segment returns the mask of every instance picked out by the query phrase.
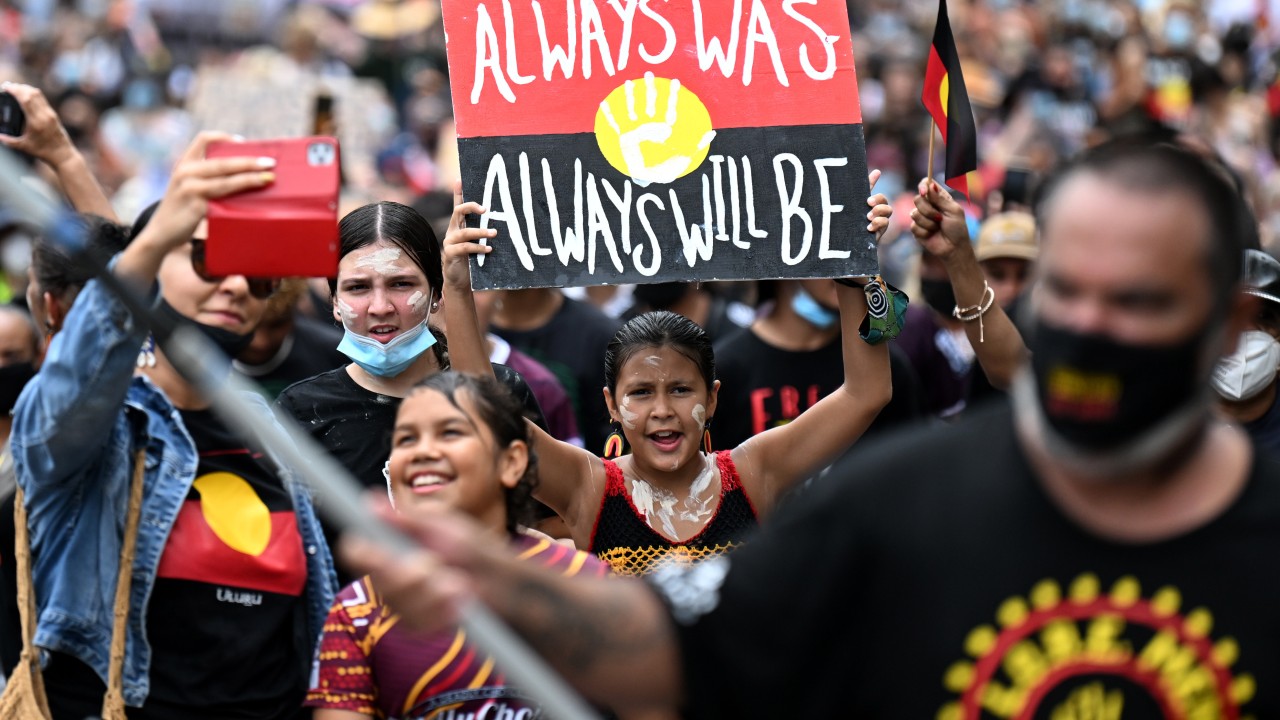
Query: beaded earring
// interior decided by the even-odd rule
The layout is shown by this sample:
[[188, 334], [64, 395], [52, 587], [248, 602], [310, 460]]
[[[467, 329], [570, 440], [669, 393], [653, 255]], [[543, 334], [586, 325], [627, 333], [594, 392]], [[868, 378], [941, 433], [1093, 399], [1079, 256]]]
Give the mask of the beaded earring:
[[606, 459], [614, 459], [619, 457], [623, 454], [624, 446], [624, 441], [620, 430], [620, 426], [613, 424], [613, 431], [607, 438], [604, 448], [603, 457]]
[[704, 451], [708, 454], [713, 453], [713, 450], [710, 431], [711, 419], [708, 419], [704, 425], [703, 443]]
[[156, 347], [153, 336], [148, 335], [137, 357], [136, 364], [138, 368], [154, 368], [156, 365], [155, 349]]

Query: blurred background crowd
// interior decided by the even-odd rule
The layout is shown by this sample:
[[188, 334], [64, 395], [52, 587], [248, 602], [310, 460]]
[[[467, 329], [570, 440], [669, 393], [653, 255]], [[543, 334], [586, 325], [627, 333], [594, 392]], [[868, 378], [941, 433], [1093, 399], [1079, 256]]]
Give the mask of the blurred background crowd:
[[[126, 221], [160, 194], [177, 154], [196, 130], [213, 127], [250, 136], [334, 131], [342, 138], [348, 195], [352, 205], [374, 197], [408, 202], [449, 185], [456, 176], [444, 34], [438, 0], [1, 0], [0, 5], [0, 76], [42, 87]], [[1280, 7], [1276, 0], [958, 0], [949, 7], [980, 132], [981, 167], [972, 181], [974, 219], [1024, 199], [1036, 179], [1059, 159], [1109, 135], [1157, 124], [1192, 134], [1219, 152], [1244, 179], [1264, 225], [1264, 244], [1271, 247], [1280, 231], [1280, 180], [1275, 172], [1280, 106], [1276, 52]], [[914, 191], [914, 180], [926, 173], [929, 121], [919, 100], [925, 59], [936, 13], [936, 0], [848, 0], [870, 163], [885, 172], [878, 188], [893, 197]], [[887, 258], [891, 273], [903, 259]]]
[[[0, 76], [33, 84], [44, 91], [125, 223], [162, 194], [178, 153], [198, 130], [215, 129], [257, 137], [335, 133], [342, 141], [345, 207], [350, 209], [375, 200], [396, 200], [412, 206], [433, 222], [443, 222], [452, 207], [450, 188], [458, 174], [440, 0], [0, 0]], [[951, 18], [979, 131], [979, 169], [970, 175], [967, 210], [975, 242], [987, 216], [1025, 209], [1039, 179], [1062, 158], [1113, 135], [1138, 131], [1176, 133], [1221, 155], [1243, 184], [1260, 220], [1263, 248], [1280, 249], [1280, 85], [1276, 50], [1280, 32], [1280, 0], [951, 0]], [[884, 171], [877, 187], [895, 206], [893, 225], [880, 245], [885, 278], [938, 311], [938, 324], [946, 325], [948, 303], [940, 284], [907, 230], [917, 181], [926, 174], [931, 122], [919, 98], [937, 8], [936, 0], [848, 0], [869, 166]], [[676, 308], [698, 319], [718, 340], [787, 299], [768, 284], [740, 283], [703, 286], [574, 289], [566, 292], [617, 319], [642, 310]], [[22, 298], [32, 239], [19, 227], [0, 227], [1, 303]], [[955, 374], [966, 376], [974, 358], [956, 325], [957, 347], [936, 343]], [[955, 392], [925, 389], [924, 413], [945, 416], [956, 409]], [[1004, 232], [1026, 236], [1006, 244], [1034, 246], [1034, 229], [1006, 222]], [[1026, 268], [1014, 268], [1011, 288], [998, 288], [1002, 305], [1018, 292]], [[318, 285], [314, 314], [327, 321], [328, 305]], [[1020, 262], [1034, 257], [1034, 249], [1003, 254]], [[916, 373], [930, 386], [930, 371], [912, 357]], [[279, 349], [269, 342], [260, 361]]]

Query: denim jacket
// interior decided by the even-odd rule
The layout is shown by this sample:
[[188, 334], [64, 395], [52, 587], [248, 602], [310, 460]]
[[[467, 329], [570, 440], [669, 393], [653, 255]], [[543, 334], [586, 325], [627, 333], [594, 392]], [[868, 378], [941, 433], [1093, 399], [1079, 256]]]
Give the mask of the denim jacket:
[[[176, 408], [159, 388], [133, 371], [145, 331], [106, 289], [94, 280], [83, 289], [69, 313], [63, 330], [55, 336], [40, 372], [25, 388], [15, 408], [10, 447], [26, 501], [32, 549], [34, 589], [39, 611], [35, 645], [77, 657], [106, 679], [113, 621], [114, 600], [134, 454], [140, 448], [146, 451], [143, 498], [132, 578], [123, 680], [126, 704], [140, 707], [148, 697], [151, 648], [146, 636], [146, 610], [166, 541], [193, 483], [198, 464], [196, 450]], [[309, 635], [318, 642], [336, 583], [332, 562], [307, 490], [277, 462], [292, 499], [307, 561], [306, 596]], [[245, 398], [270, 413], [264, 401], [254, 395]]]

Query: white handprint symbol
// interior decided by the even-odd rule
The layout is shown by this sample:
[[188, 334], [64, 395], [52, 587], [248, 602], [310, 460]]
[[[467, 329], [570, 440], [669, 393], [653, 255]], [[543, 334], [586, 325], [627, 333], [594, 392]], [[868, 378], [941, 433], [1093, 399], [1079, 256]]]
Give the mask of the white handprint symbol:
[[[596, 135], [601, 151], [613, 166], [643, 186], [652, 183], [669, 183], [693, 171], [706, 157], [715, 134], [706, 108], [695, 94], [683, 87], [678, 79], [657, 78], [650, 72], [645, 74], [643, 82], [644, 101], [643, 114], [637, 106], [636, 81], [628, 80], [600, 103], [596, 121]], [[665, 94], [665, 107], [659, 109], [659, 94]], [[620, 121], [614, 109], [625, 110], [625, 117]]]

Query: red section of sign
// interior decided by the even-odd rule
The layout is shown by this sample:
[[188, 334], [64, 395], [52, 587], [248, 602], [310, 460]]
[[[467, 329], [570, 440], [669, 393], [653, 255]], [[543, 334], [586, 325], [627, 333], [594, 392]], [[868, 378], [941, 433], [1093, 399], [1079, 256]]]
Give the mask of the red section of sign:
[[260, 555], [255, 556], [240, 552], [228, 546], [215, 534], [205, 519], [199, 500], [186, 500], [183, 505], [168, 540], [156, 576], [296, 596], [301, 595], [305, 585], [307, 569], [295, 515], [290, 511], [270, 512], [271, 536], [267, 546]]
[[677, 78], [708, 107], [714, 128], [861, 123], [849, 23], [844, 0], [443, 0], [443, 6], [457, 130], [460, 137], [557, 134], [592, 132], [599, 103], [627, 80], [641, 80], [648, 71], [659, 77]]

